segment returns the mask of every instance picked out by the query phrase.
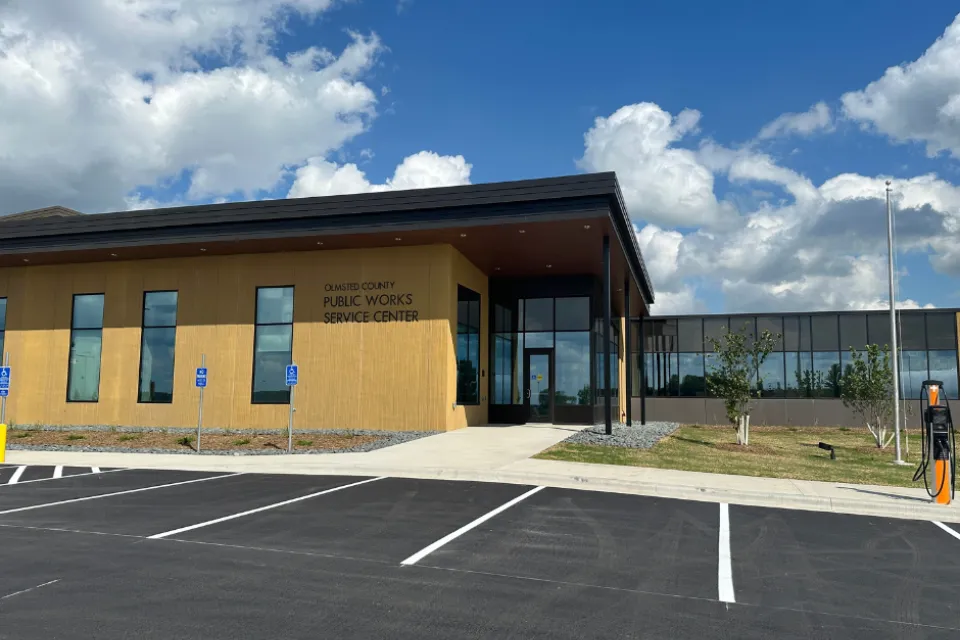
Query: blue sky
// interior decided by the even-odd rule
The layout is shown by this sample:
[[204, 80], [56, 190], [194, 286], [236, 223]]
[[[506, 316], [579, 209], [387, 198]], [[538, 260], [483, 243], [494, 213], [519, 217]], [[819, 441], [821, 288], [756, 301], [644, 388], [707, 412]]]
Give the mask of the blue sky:
[[184, 0], [179, 14], [170, 14], [161, 0], [144, 0], [135, 14], [106, 2], [55, 1], [0, 9], [10, 32], [0, 38], [0, 112], [0, 140], [7, 140], [6, 179], [0, 177], [0, 200], [9, 211], [60, 203], [89, 212], [134, 207], [511, 180], [598, 170], [617, 170], [659, 296], [655, 312], [801, 310], [878, 307], [887, 304], [882, 178], [893, 177], [900, 243], [900, 301], [907, 306], [960, 306], [960, 252], [950, 240], [960, 229], [960, 23], [948, 3], [889, 2], [600, 2], [389, 0]]
[[[390, 49], [374, 72], [375, 80], [392, 89], [382, 102], [396, 111], [378, 118], [371, 131], [346, 147], [351, 152], [373, 147], [377, 157], [368, 165], [372, 180], [384, 180], [406, 155], [421, 148], [465, 156], [474, 164], [473, 180], [483, 182], [572, 173], [583, 150], [583, 135], [596, 116], [609, 114], [624, 104], [650, 100], [673, 114], [687, 107], [704, 112], [703, 132], [731, 145], [751, 139], [762, 125], [785, 112], [802, 111], [817, 101], [833, 99], [878, 77], [887, 67], [917, 58], [955, 17], [948, 3], [923, 3], [905, 13], [903, 2], [716, 3], [600, 2], [587, 11], [583, 3], [536, 0], [460, 3], [437, 0], [412, 0], [398, 16], [393, 2], [347, 4], [318, 25], [290, 24], [297, 32], [279, 47], [284, 51], [309, 45], [315, 36], [322, 42], [345, 42], [343, 27], [374, 29]], [[960, 175], [960, 165], [928, 160], [920, 147], [895, 148], [872, 136], [859, 136], [854, 126], [839, 139], [813, 141], [790, 164], [817, 182], [849, 169], [871, 175], [895, 170], [905, 163], [916, 172], [941, 171]]]

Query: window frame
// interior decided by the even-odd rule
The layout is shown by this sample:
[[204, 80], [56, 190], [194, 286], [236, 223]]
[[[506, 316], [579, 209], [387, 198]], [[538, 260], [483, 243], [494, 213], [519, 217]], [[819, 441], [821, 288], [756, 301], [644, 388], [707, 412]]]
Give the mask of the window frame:
[[[65, 392], [65, 401], [68, 403], [99, 403], [99, 388], [102, 377], [103, 335], [103, 330], [105, 311], [105, 292], [86, 292], [84, 293], [73, 293], [71, 299], [71, 308], [70, 331], [68, 347], [68, 367]], [[74, 342], [74, 332], [77, 331], [100, 331], [100, 351], [99, 356], [96, 399], [90, 400], [76, 400], [70, 398], [70, 385], [72, 377], [73, 365], [71, 356], [72, 352], [72, 346]], [[79, 329], [74, 327], [76, 306], [76, 298], [86, 296], [100, 296], [103, 300], [101, 311], [100, 325], [98, 328], [84, 327]]]
[[[176, 334], [178, 326], [179, 302], [179, 290], [171, 289], [164, 289], [160, 290], [151, 290], [143, 292], [141, 309], [141, 337], [139, 367], [138, 371], [137, 400], [137, 404], [172, 404], [175, 381]], [[170, 401], [152, 400], [143, 400], [141, 396], [143, 377], [143, 358], [146, 329], [170, 329], [174, 329], [174, 355], [171, 364], [174, 373], [171, 382]], [[147, 296], [155, 293], [175, 293], [177, 297], [176, 306], [173, 325], [150, 325], [149, 327], [145, 324], [147, 307]]]
[[[287, 397], [285, 401], [255, 401], [255, 389], [257, 365], [257, 331], [258, 327], [275, 326], [290, 326], [290, 353], [292, 362], [296, 301], [295, 285], [264, 285], [255, 287], [253, 332], [250, 403], [252, 405], [289, 405], [291, 401], [290, 385], [286, 386]], [[293, 302], [290, 322], [273, 322], [259, 323], [259, 292], [263, 289], [287, 289], [291, 289]]]
[[8, 296], [0, 296], [0, 301], [2, 301], [3, 309], [2, 317], [0, 317], [0, 363], [5, 364], [3, 360], [6, 353], [5, 349], [6, 345], [5, 340], [7, 315], [8, 311]]

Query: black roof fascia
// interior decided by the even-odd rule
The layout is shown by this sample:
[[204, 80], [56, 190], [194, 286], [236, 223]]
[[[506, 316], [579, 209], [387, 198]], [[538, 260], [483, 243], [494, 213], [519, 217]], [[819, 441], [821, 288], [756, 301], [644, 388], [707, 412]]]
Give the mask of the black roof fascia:
[[[824, 311], [754, 312], [735, 312], [723, 313], [655, 315], [647, 316], [644, 321], [674, 320], [683, 319], [718, 319], [726, 317], [733, 318], [766, 317], [824, 316], [829, 315], [849, 316], [875, 314], [888, 314], [890, 309], [864, 309]], [[955, 314], [960, 313], [960, 307], [956, 308], [897, 308], [897, 314], [938, 313], [946, 313]], [[633, 317], [632, 320], [639, 321], [639, 317]]]
[[141, 229], [129, 229], [8, 239], [0, 235], [0, 252], [21, 253], [36, 251], [81, 250], [123, 246], [137, 246], [295, 237], [314, 234], [337, 235], [377, 232], [453, 228], [501, 223], [507, 218], [513, 223], [601, 217], [608, 214], [608, 205], [601, 197], [554, 203], [535, 203], [496, 207], [466, 207], [409, 212], [395, 212], [317, 217], [287, 218]]
[[614, 172], [519, 181], [400, 191], [203, 205], [6, 222], [0, 241], [0, 251], [20, 253], [37, 250], [76, 250], [121, 245], [131, 246], [217, 240], [293, 236], [308, 232], [341, 233], [441, 227], [480, 223], [509, 216], [512, 220], [573, 218], [579, 215], [609, 215], [630, 267], [648, 304], [653, 303], [653, 290], [633, 233]]

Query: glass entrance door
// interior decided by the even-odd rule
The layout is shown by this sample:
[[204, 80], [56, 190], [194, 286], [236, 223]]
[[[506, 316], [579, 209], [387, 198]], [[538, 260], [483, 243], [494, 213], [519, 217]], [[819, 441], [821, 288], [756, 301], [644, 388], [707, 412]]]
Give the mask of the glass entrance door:
[[527, 408], [528, 422], [550, 423], [553, 421], [554, 398], [553, 359], [553, 349], [526, 349], [524, 353], [524, 403]]

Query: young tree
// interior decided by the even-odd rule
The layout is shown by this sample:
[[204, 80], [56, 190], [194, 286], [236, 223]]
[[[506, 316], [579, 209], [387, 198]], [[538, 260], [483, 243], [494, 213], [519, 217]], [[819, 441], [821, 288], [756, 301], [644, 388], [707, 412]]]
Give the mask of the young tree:
[[893, 374], [889, 347], [885, 346], [881, 349], [877, 344], [867, 345], [864, 355], [853, 348], [850, 349], [852, 363], [845, 372], [841, 396], [845, 405], [853, 410], [866, 425], [878, 448], [885, 449], [896, 433], [891, 431], [893, 408]]
[[[716, 355], [716, 365], [707, 374], [707, 386], [711, 394], [724, 399], [727, 418], [737, 428], [737, 444], [749, 445], [749, 422], [752, 400], [755, 394], [759, 397], [764, 381], [757, 376], [762, 364], [773, 350], [782, 336], [765, 330], [756, 338], [747, 335], [746, 326], [737, 332], [728, 331], [719, 339], [708, 337]], [[757, 381], [756, 389], [751, 383]]]

